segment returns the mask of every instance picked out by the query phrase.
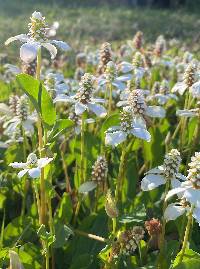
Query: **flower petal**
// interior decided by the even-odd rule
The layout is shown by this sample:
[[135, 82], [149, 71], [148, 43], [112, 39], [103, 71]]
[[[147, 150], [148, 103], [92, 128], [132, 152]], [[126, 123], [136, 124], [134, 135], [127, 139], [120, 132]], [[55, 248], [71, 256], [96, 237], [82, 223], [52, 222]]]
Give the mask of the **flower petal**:
[[183, 82], [177, 82], [173, 87], [171, 91], [174, 93], [175, 92], [177, 92], [181, 95], [183, 95], [186, 89], [187, 89], [187, 85]]
[[104, 117], [108, 114], [107, 113], [106, 109], [102, 106], [98, 104], [92, 103], [88, 103], [88, 108], [98, 116], [100, 117]]
[[150, 142], [151, 139], [151, 135], [146, 129], [142, 128], [133, 128], [131, 131], [132, 134], [138, 138], [145, 140], [148, 142]]
[[187, 109], [183, 110], [178, 110], [176, 111], [176, 115], [182, 117], [194, 117], [198, 115], [198, 111], [190, 110], [185, 110]]
[[200, 208], [195, 208], [193, 214], [193, 216], [199, 224], [200, 226]]
[[30, 39], [29, 38], [26, 34], [19, 34], [21, 35], [17, 35], [13, 37], [8, 38], [6, 42], [5, 41], [5, 45], [7, 45], [14, 41], [17, 41], [26, 42]]
[[165, 109], [159, 106], [148, 106], [146, 110], [146, 114], [151, 117], [153, 117], [164, 118], [166, 114], [166, 113]]
[[21, 170], [18, 174], [18, 177], [21, 178], [27, 173], [29, 169], [23, 169], [25, 170]]
[[51, 43], [55, 44], [57, 47], [65, 51], [71, 50], [71, 47], [65, 42], [56, 40], [52, 40]]
[[13, 162], [15, 163], [10, 163], [9, 166], [11, 166], [13, 168], [18, 168], [16, 169], [20, 168], [19, 169], [27, 168], [27, 163], [23, 163]]
[[121, 131], [115, 131], [117, 132], [110, 133], [106, 133], [105, 140], [105, 144], [107, 145], [116, 146], [123, 142], [124, 141], [125, 141], [127, 136], [126, 133], [125, 133]]
[[196, 205], [200, 203], [200, 191], [199, 189], [195, 189], [191, 188], [186, 190], [185, 189], [184, 195], [183, 197], [189, 202], [194, 205]]
[[49, 43], [42, 43], [42, 46], [48, 50], [51, 56], [51, 59], [54, 59], [55, 58], [57, 54], [57, 50], [55, 46]]
[[38, 167], [41, 168], [45, 167], [47, 165], [54, 159], [52, 158], [42, 158], [38, 159]]
[[36, 59], [38, 50], [40, 46], [39, 47], [38, 43], [26, 43], [22, 45], [20, 49], [20, 58], [26, 63], [30, 63], [34, 60]]
[[170, 204], [169, 204], [166, 209], [164, 213], [164, 217], [166, 221], [174, 220], [178, 218], [179, 216], [183, 215], [186, 211], [187, 210], [183, 207], [179, 206], [174, 203]]
[[144, 191], [149, 191], [154, 189], [161, 185], [165, 184], [166, 182], [165, 178], [161, 175], [148, 174], [142, 179], [141, 184], [141, 189]]
[[165, 200], [167, 200], [173, 196], [179, 194], [184, 193], [186, 189], [186, 187], [180, 187], [170, 190], [166, 196]]
[[39, 167], [35, 168], [33, 168], [28, 170], [28, 174], [29, 174], [31, 178], [39, 178], [40, 177], [40, 173], [41, 171]]
[[84, 112], [87, 108], [87, 106], [80, 103], [76, 103], [75, 106], [75, 113], [78, 115], [80, 115], [84, 113]]

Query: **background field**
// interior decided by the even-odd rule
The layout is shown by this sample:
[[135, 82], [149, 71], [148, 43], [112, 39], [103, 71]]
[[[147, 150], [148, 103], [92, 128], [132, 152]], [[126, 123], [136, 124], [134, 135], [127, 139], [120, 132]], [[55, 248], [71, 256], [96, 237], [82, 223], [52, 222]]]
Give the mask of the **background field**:
[[[4, 41], [12, 35], [27, 32], [27, 25], [29, 17], [34, 10], [39, 10], [47, 17], [47, 21], [50, 23], [57, 19], [60, 23], [60, 28], [58, 32], [59, 37], [67, 41], [75, 48], [79, 48], [87, 43], [91, 45], [105, 41], [121, 41], [125, 39], [130, 39], [138, 29], [143, 31], [147, 40], [152, 41], [160, 34], [164, 34], [166, 38], [171, 38], [175, 37], [183, 40], [190, 44], [198, 41], [200, 37], [199, 33], [200, 21], [200, 17], [198, 13], [198, 0], [185, 1], [186, 5], [175, 5], [176, 1], [171, 1], [172, 4], [170, 9], [151, 8], [142, 6], [127, 5], [125, 0], [101, 1], [92, 0], [54, 1], [50, 0], [36, 1], [29, 0], [25, 1], [17, 0], [0, 0], [0, 46], [1, 52], [5, 52], [9, 50], [9, 55], [13, 56], [14, 51], [14, 46], [4, 47]], [[139, 3], [145, 2], [140, 0]]]

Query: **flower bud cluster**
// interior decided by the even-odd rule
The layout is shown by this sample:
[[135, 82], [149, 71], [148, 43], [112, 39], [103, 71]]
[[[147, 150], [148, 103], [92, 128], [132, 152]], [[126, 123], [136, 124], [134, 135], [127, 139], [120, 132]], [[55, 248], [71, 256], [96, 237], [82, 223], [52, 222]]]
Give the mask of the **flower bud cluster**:
[[155, 81], [153, 85], [153, 86], [152, 90], [153, 94], [158, 94], [160, 91], [160, 86], [161, 86], [159, 81]]
[[166, 42], [163, 36], [159, 36], [156, 41], [155, 46], [154, 53], [157, 57], [161, 57], [166, 48]]
[[11, 112], [15, 115], [17, 115], [17, 106], [19, 99], [20, 98], [16, 95], [11, 95], [9, 98], [9, 108]]
[[103, 156], [99, 156], [94, 164], [92, 168], [92, 180], [96, 181], [98, 183], [105, 182], [107, 178], [108, 168], [108, 166], [106, 158]]
[[120, 117], [120, 122], [123, 133], [124, 132], [128, 134], [129, 134], [132, 128], [132, 124], [133, 118], [132, 113], [129, 111], [123, 110], [122, 112], [121, 110]]
[[29, 26], [29, 36], [35, 40], [41, 42], [47, 40], [47, 34], [48, 30], [47, 25], [45, 19], [40, 12], [35, 11], [30, 18], [31, 21], [28, 26]]
[[141, 49], [143, 41], [143, 33], [140, 31], [138, 31], [135, 35], [133, 39], [133, 44], [134, 48], [139, 49], [137, 50]]
[[28, 116], [28, 105], [27, 98], [25, 96], [21, 96], [18, 101], [17, 103], [16, 112], [17, 116], [19, 117], [21, 121], [26, 121]]
[[115, 62], [109, 61], [106, 67], [105, 74], [106, 74], [106, 78], [107, 82], [111, 83], [112, 82], [114, 81], [117, 76], [117, 69], [115, 64], [113, 63]]
[[170, 93], [169, 84], [167, 80], [163, 80], [160, 85], [160, 93], [164, 94], [165, 95]]
[[143, 95], [141, 91], [139, 90], [134, 90], [129, 94], [128, 101], [129, 105], [134, 115], [139, 115], [144, 116], [146, 109], [146, 103]]
[[189, 63], [185, 71], [184, 76], [184, 81], [187, 86], [190, 87], [194, 84], [195, 80], [195, 76], [196, 68], [194, 64], [192, 62], [190, 65]]
[[105, 210], [107, 214], [110, 218], [114, 218], [118, 217], [119, 212], [118, 211], [114, 197], [112, 195], [110, 190], [108, 190], [106, 197]]
[[35, 153], [30, 153], [27, 158], [27, 164], [31, 166], [36, 166], [38, 161], [37, 156]]
[[102, 44], [100, 51], [100, 60], [98, 68], [98, 73], [101, 74], [105, 72], [106, 66], [108, 63], [108, 62], [112, 61], [112, 52], [110, 43], [106, 42]]
[[137, 51], [134, 56], [132, 60], [132, 64], [135, 68], [142, 67], [143, 67], [144, 63], [143, 61], [143, 57], [141, 53]]
[[81, 78], [81, 80], [79, 84], [80, 86], [78, 91], [76, 95], [76, 99], [81, 103], [83, 104], [87, 104], [90, 100], [92, 96], [92, 94], [94, 90], [93, 85], [94, 81], [94, 77], [90, 74], [89, 73], [85, 73]]
[[178, 172], [180, 166], [181, 160], [180, 153], [177, 149], [173, 149], [167, 154], [166, 154], [163, 165], [164, 171], [164, 176], [169, 179], [174, 178]]
[[36, 72], [36, 66], [37, 68], [36, 60], [35, 60], [32, 62], [28, 63], [22, 62], [22, 72], [29, 75], [34, 76], [35, 76]]
[[194, 156], [191, 158], [191, 162], [187, 165], [189, 166], [187, 179], [191, 181], [193, 184], [195, 188], [200, 188], [200, 152], [196, 152]]

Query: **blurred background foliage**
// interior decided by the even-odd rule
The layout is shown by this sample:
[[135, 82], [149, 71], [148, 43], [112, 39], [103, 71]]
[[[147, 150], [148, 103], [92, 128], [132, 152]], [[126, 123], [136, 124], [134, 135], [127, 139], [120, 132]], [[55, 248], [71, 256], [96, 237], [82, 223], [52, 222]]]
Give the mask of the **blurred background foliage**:
[[21, 33], [26, 33], [30, 15], [35, 10], [41, 11], [46, 17], [49, 24], [56, 20], [60, 22], [60, 27], [58, 31], [58, 38], [65, 40], [76, 50], [80, 50], [87, 45], [91, 46], [100, 44], [105, 41], [109, 41], [117, 45], [127, 39], [131, 39], [138, 30], [143, 31], [146, 41], [154, 42], [158, 35], [163, 34], [167, 39], [176, 38], [183, 40], [188, 44], [198, 44], [200, 37], [199, 29], [200, 25], [199, 9], [200, 5], [200, 0], [0, 0], [0, 51], [4, 53], [9, 53], [9, 57], [14, 59], [17, 45], [13, 45], [6, 48], [3, 44], [8, 37]]

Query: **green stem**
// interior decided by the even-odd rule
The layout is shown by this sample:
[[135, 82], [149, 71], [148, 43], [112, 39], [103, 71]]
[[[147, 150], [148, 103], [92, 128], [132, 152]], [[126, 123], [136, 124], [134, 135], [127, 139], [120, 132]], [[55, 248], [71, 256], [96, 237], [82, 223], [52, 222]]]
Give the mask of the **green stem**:
[[116, 202], [121, 201], [122, 194], [121, 192], [123, 184], [124, 170], [125, 163], [126, 151], [126, 144], [125, 141], [122, 145], [122, 153], [121, 153], [119, 169], [117, 181], [116, 186], [115, 194]]
[[46, 260], [46, 268], [44, 269], [49, 269], [49, 248], [47, 247]]
[[170, 178], [166, 179], [165, 191], [164, 196], [163, 208], [162, 210], [163, 214], [162, 227], [162, 232], [160, 238], [160, 242], [159, 246], [160, 252], [158, 258], [158, 269], [162, 269], [163, 267], [163, 263], [165, 259], [165, 235], [166, 221], [164, 217], [164, 213], [167, 207], [167, 203], [166, 199], [165, 199], [170, 187], [170, 179], [168, 179]]
[[82, 115], [81, 130], [81, 157], [80, 172], [80, 183], [82, 184], [84, 181], [84, 174], [85, 170], [84, 163], [84, 153], [85, 155], [84, 149], [85, 151], [84, 146], [84, 129], [85, 125], [84, 127], [85, 124], [84, 119], [84, 115]]
[[74, 232], [78, 235], [80, 235], [88, 238], [91, 239], [105, 243], [106, 243], [107, 240], [105, 238], [92, 234], [88, 233], [75, 229]]
[[117, 222], [116, 218], [112, 218], [113, 229], [112, 230], [113, 235], [115, 235], [116, 232]]
[[185, 251], [187, 247], [188, 242], [191, 228], [192, 224], [193, 216], [194, 206], [192, 206], [188, 216], [188, 220], [187, 225], [185, 231], [185, 233], [182, 247], [181, 252], [179, 258], [179, 263], [181, 263], [183, 259], [185, 252]]
[[[22, 201], [21, 216], [24, 216], [26, 207], [26, 200], [28, 189], [28, 182], [26, 177], [25, 176], [24, 187], [24, 192]], [[23, 126], [21, 126], [22, 133], [23, 139], [23, 156], [24, 162], [26, 162], [27, 156], [26, 152], [27, 148], [27, 142], [25, 132]]]
[[108, 111], [108, 115], [110, 115], [112, 111], [112, 89], [113, 91], [112, 83], [110, 83], [109, 86], [109, 98]]

